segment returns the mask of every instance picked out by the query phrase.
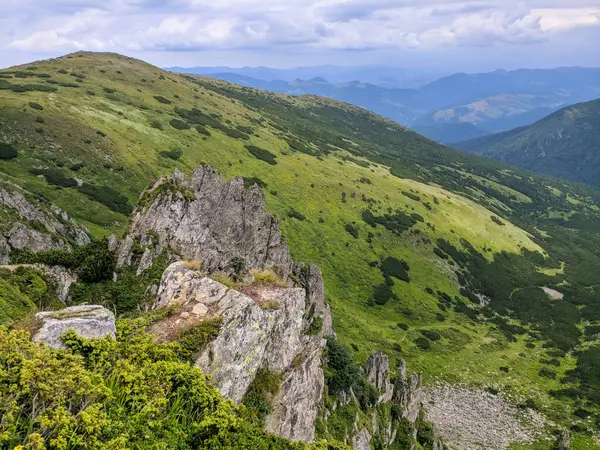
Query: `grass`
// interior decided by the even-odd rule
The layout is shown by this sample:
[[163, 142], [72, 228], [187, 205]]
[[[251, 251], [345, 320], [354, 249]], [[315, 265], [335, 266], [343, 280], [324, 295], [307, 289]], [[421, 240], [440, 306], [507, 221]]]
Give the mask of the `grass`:
[[[476, 323], [451, 310], [440, 311], [438, 299], [428, 293], [427, 288], [446, 293], [452, 298], [460, 295], [456, 267], [434, 255], [435, 242], [441, 238], [458, 247], [464, 238], [490, 261], [500, 252], [518, 253], [523, 249], [536, 250], [548, 257], [548, 267], [539, 267], [539, 271], [576, 286], [583, 266], [594, 270], [594, 247], [588, 238], [547, 219], [571, 219], [578, 214], [597, 218], [600, 194], [587, 188], [533, 175], [492, 162], [446, 150], [396, 125], [358, 109], [329, 100], [310, 97], [291, 98], [257, 92], [198, 77], [183, 77], [120, 55], [83, 53], [78, 57], [37, 62], [38, 69], [59, 82], [73, 81], [69, 75], [60, 73], [59, 68], [85, 76], [82, 88], [57, 86], [55, 93], [0, 91], [0, 131], [20, 153], [16, 159], [0, 160], [0, 178], [14, 182], [60, 206], [97, 236], [125, 232], [129, 218], [74, 189], [51, 186], [28, 171], [33, 168], [57, 168], [60, 161], [67, 176], [95, 186], [111, 186], [133, 206], [150, 182], [178, 168], [188, 173], [199, 163], [209, 164], [228, 178], [239, 176], [262, 181], [269, 211], [281, 218], [281, 228], [295, 260], [316, 262], [322, 270], [336, 330], [341, 343], [358, 346], [353, 356], [362, 363], [373, 348], [390, 354], [393, 367], [403, 357], [413, 370], [423, 370], [428, 378], [504, 387], [519, 396], [535, 398], [554, 419], [567, 423], [572, 407], [547, 395], [561, 383], [538, 376], [544, 352], [539, 341], [530, 349], [522, 337], [511, 343], [490, 324]], [[389, 257], [401, 259], [410, 266], [410, 283], [394, 280], [394, 297], [382, 306], [368, 306], [374, 287], [386, 281], [380, 270], [370, 263]], [[373, 228], [361, 219], [367, 207], [379, 216], [395, 210], [424, 218], [400, 236], [379, 225]], [[200, 134], [194, 126], [173, 128], [169, 121], [188, 122], [174, 108], [200, 109], [208, 134]], [[435, 330], [443, 336], [424, 352], [414, 344], [422, 329]], [[574, 366], [575, 356], [561, 358], [560, 374]], [[233, 289], [237, 286], [224, 272], [212, 277]], [[161, 157], [160, 150], [179, 148], [177, 160]], [[260, 283], [279, 283], [272, 273], [260, 273]], [[254, 134], [235, 138], [238, 127], [251, 128]], [[44, 118], [44, 134], [35, 132], [40, 111]], [[114, 89], [119, 101], [105, 96], [104, 88]], [[43, 111], [24, 109], [31, 101], [43, 107]], [[345, 230], [348, 224], [356, 231], [357, 239]], [[397, 326], [399, 322], [411, 324], [406, 332]], [[503, 227], [490, 220], [491, 215], [500, 218]], [[499, 366], [509, 366], [509, 373], [499, 372]], [[83, 95], [88, 88], [98, 95]], [[82, 164], [77, 172], [68, 168]]]

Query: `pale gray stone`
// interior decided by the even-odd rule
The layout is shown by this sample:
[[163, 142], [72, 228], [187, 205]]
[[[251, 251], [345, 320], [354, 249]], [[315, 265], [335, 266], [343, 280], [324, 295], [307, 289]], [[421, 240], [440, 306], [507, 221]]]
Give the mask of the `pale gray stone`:
[[97, 305], [78, 305], [56, 311], [36, 313], [36, 317], [43, 323], [32, 339], [36, 341], [42, 342], [54, 348], [61, 349], [66, 348], [61, 338], [68, 330], [72, 330], [82, 337], [87, 339], [102, 338], [108, 336], [115, 338], [116, 332], [115, 319], [113, 313], [101, 306]]

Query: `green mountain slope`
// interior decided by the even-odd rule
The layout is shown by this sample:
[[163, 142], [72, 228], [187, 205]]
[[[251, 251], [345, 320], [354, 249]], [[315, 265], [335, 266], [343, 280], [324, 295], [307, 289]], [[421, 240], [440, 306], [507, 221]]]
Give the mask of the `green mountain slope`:
[[455, 144], [455, 148], [483, 155], [537, 172], [586, 183], [600, 185], [600, 99], [573, 105], [556, 112], [530, 126]]
[[[124, 232], [129, 211], [149, 182], [178, 168], [188, 172], [203, 161], [229, 177], [241, 175], [263, 187], [270, 211], [282, 218], [282, 228], [295, 259], [316, 262], [322, 269], [339, 341], [351, 347], [357, 360], [363, 362], [374, 347], [384, 350], [394, 363], [403, 357], [414, 370], [424, 370], [427, 384], [439, 379], [501, 390], [516, 403], [533, 405], [560, 425], [577, 425], [579, 448], [595, 448], [586, 432], [600, 417], [594, 398], [598, 387], [592, 376], [597, 367], [587, 361], [598, 346], [591, 333], [600, 320], [600, 192], [592, 188], [544, 177], [444, 147], [390, 121], [356, 107], [315, 96], [293, 97], [267, 93], [206, 78], [169, 73], [142, 62], [115, 54], [78, 53], [0, 72], [0, 137], [7, 159], [0, 159], [0, 176], [54, 202], [98, 236]], [[564, 300], [552, 300], [540, 287], [552, 288], [564, 295]]]

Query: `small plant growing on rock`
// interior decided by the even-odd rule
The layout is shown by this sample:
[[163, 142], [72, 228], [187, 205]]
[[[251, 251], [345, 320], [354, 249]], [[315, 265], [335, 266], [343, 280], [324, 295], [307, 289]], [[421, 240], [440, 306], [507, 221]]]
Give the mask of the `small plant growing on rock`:
[[198, 260], [187, 260], [189, 261], [185, 261], [182, 263], [182, 267], [188, 270], [191, 270], [198, 271], [202, 270], [203, 266], [202, 262]]
[[271, 269], [251, 269], [250, 274], [253, 279], [252, 285], [268, 285], [280, 287], [288, 287], [287, 281], [285, 281]]

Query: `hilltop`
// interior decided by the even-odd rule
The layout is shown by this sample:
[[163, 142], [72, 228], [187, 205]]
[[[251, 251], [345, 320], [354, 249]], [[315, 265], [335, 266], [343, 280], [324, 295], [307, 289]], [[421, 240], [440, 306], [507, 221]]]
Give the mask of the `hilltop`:
[[576, 104], [562, 109], [529, 126], [454, 144], [455, 148], [482, 155], [536, 172], [600, 186], [600, 98], [589, 102]]
[[[0, 71], [0, 140], [3, 144], [0, 177], [27, 190], [33, 198], [57, 205], [96, 236], [122, 235], [142, 191], [156, 179], [179, 169], [189, 174], [200, 162], [219, 170], [227, 179], [242, 175], [248, 185], [257, 184], [265, 193], [267, 210], [281, 219], [281, 228], [295, 261], [312, 261], [321, 267], [336, 334], [361, 364], [375, 347], [387, 353], [394, 370], [403, 358], [412, 369], [424, 371], [426, 386], [440, 380], [453, 384], [461, 383], [505, 394], [514, 405], [537, 410], [563, 426], [576, 426], [574, 442], [582, 448], [595, 448], [589, 430], [600, 417], [593, 395], [598, 387], [589, 361], [597, 350], [596, 330], [599, 322], [598, 277], [600, 270], [600, 192], [596, 189], [543, 176], [447, 148], [389, 120], [355, 106], [316, 96], [295, 97], [259, 91], [208, 78], [166, 72], [143, 62], [120, 55], [82, 52]], [[542, 287], [564, 296], [557, 302]], [[537, 448], [550, 448], [546, 440]]]

